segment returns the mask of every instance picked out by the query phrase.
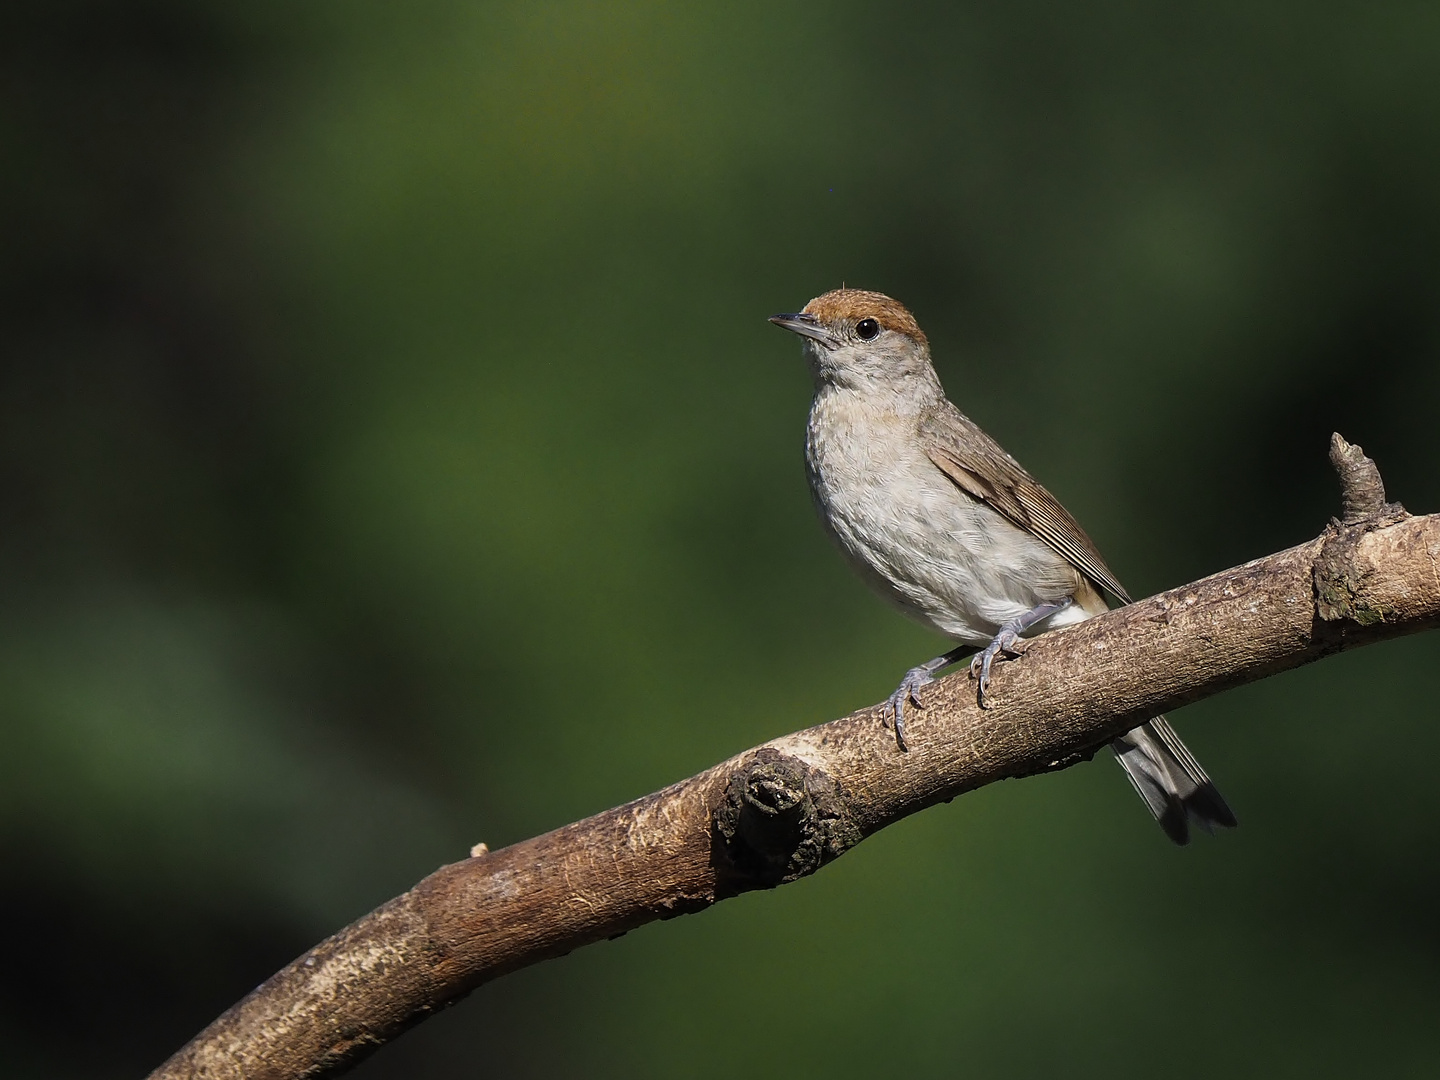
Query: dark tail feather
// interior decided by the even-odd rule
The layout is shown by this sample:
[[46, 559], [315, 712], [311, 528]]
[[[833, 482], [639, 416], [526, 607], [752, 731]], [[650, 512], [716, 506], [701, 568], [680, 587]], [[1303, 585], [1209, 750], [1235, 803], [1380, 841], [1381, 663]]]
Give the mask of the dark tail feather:
[[1153, 719], [1114, 740], [1112, 746], [1122, 767], [1152, 814], [1172, 841], [1183, 846], [1190, 841], [1189, 822], [1193, 821], [1208, 833], [1216, 827], [1232, 828], [1238, 824], [1236, 818], [1202, 768], [1162, 715]]

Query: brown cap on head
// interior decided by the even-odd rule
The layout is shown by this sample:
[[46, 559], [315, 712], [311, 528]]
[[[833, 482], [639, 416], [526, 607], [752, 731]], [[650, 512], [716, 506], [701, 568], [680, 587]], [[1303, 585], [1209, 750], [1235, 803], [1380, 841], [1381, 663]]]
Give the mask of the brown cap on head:
[[827, 293], [810, 301], [803, 311], [827, 323], [839, 321], [856, 322], [864, 318], [874, 318], [885, 328], [908, 336], [921, 344], [927, 344], [927, 339], [912, 315], [901, 303], [882, 293], [854, 289], [842, 288]]

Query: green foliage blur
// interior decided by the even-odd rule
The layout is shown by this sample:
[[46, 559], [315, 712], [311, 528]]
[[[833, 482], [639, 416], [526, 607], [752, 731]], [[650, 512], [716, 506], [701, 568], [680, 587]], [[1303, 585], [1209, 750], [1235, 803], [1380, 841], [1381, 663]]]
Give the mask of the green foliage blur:
[[[0, 18], [0, 896], [0, 1073], [9, 1078], [141, 1076], [279, 965], [481, 840], [495, 848], [656, 789], [761, 740], [874, 703], [941, 643], [874, 600], [827, 546], [804, 489], [800, 440], [810, 389], [796, 340], [764, 321], [844, 282], [897, 295], [921, 318], [951, 396], [1065, 501], [1139, 596], [1313, 537], [1339, 505], [1326, 440], [1337, 429], [1378, 459], [1392, 496], [1418, 512], [1440, 509], [1440, 9], [1431, 4], [700, 3], [15, 0]], [[358, 1077], [1271, 1076], [1433, 1075], [1437, 1036], [1437, 646], [1432, 634], [1333, 659], [1184, 710], [1174, 719], [1242, 819], [1237, 832], [1173, 850], [1110, 761], [980, 791], [885, 830], [815, 878], [642, 930], [492, 983], [361, 1065]]]

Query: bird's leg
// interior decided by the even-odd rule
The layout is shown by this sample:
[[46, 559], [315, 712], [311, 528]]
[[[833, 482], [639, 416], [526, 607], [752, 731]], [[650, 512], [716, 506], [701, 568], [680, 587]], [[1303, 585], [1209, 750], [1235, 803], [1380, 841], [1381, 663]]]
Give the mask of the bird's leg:
[[1020, 655], [1022, 650], [1018, 647], [1019, 636], [1031, 627], [1073, 604], [1073, 598], [1067, 597], [1059, 601], [1043, 603], [1002, 625], [988, 646], [975, 655], [971, 664], [971, 676], [978, 677], [979, 685], [978, 701], [982, 708], [987, 707], [986, 696], [990, 680], [992, 663], [998, 654], [1003, 653], [1012, 657]]
[[921, 688], [933, 682], [935, 672], [955, 662], [974, 648], [969, 645], [962, 645], [953, 650], [930, 660], [909, 670], [898, 687], [887, 700], [883, 713], [893, 716], [895, 735], [900, 751], [908, 751], [905, 735], [904, 712], [906, 700], [918, 707], [922, 705], [918, 693]]

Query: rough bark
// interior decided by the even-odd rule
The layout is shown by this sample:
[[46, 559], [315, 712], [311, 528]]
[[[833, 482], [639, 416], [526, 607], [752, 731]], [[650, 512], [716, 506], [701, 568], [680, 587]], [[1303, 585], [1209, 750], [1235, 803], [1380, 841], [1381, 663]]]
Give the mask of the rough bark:
[[158, 1078], [290, 1078], [334, 1075], [409, 1027], [499, 975], [655, 920], [693, 912], [746, 890], [776, 886], [811, 873], [872, 833], [918, 810], [996, 780], [1058, 769], [1088, 758], [1113, 737], [1151, 716], [1345, 649], [1434, 627], [1440, 620], [1440, 515], [1414, 517], [1386, 502], [1375, 464], [1336, 435], [1330, 453], [1342, 481], [1344, 512], [1319, 538], [1034, 640], [1021, 659], [999, 665], [983, 712], [967, 673], [954, 674], [933, 686], [909, 722], [909, 753], [900, 752], [876, 707], [772, 741], [654, 794], [522, 843], [449, 865], [306, 953], [231, 1008], [151, 1076]]

